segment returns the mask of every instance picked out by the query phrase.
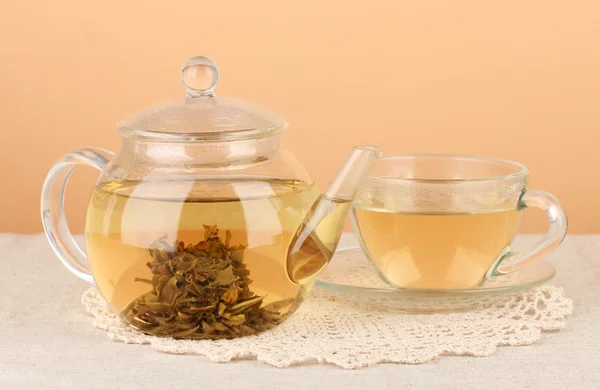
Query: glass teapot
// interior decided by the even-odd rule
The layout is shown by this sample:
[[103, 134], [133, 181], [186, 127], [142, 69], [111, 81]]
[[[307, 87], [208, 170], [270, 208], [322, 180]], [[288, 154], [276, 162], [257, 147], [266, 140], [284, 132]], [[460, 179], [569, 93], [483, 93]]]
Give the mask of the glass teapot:
[[[125, 321], [144, 333], [179, 338], [204, 339], [230, 338], [257, 333], [277, 325], [295, 310], [310, 290], [316, 275], [326, 264], [334, 252], [353, 198], [371, 161], [381, 155], [377, 148], [367, 146], [355, 148], [338, 174], [324, 193], [319, 195], [310, 177], [290, 153], [279, 148], [279, 137], [288, 124], [282, 117], [246, 101], [214, 96], [213, 92], [219, 77], [217, 66], [207, 57], [194, 57], [184, 64], [181, 75], [188, 96], [156, 104], [118, 123], [118, 132], [122, 137], [122, 150], [116, 155], [103, 149], [87, 148], [65, 154], [51, 169], [44, 184], [41, 204], [44, 229], [54, 251], [65, 266], [83, 280], [96, 285], [106, 300]], [[86, 253], [78, 247], [68, 229], [63, 206], [65, 187], [76, 164], [92, 166], [102, 172], [92, 193], [87, 212], [85, 231]]]

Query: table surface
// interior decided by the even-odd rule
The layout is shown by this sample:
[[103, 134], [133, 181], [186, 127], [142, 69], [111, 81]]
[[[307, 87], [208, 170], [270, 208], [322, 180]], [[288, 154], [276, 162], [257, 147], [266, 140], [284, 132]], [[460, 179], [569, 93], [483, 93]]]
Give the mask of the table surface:
[[[89, 286], [68, 272], [53, 254], [44, 236], [0, 234], [1, 271], [0, 276], [0, 389], [43, 388], [103, 389], [172, 388], [205, 388], [213, 390], [225, 388], [263, 389], [308, 388], [346, 389], [362, 388], [493, 389], [516, 388], [575, 389], [600, 388], [600, 236], [569, 236], [557, 251], [547, 258], [557, 267], [557, 275], [552, 284], [564, 286], [568, 297], [575, 301], [574, 312], [565, 330], [545, 334], [539, 342], [531, 346], [501, 348], [491, 357], [442, 357], [432, 362], [420, 365], [383, 364], [356, 370], [346, 370], [330, 365], [308, 364], [281, 369], [251, 360], [215, 364], [200, 356], [170, 355], [157, 352], [145, 345], [129, 345], [109, 340], [105, 332], [94, 328], [92, 318], [85, 313], [80, 301], [81, 294]], [[521, 235], [518, 242], [526, 244], [539, 237]], [[344, 237], [346, 244], [354, 240], [351, 234]]]

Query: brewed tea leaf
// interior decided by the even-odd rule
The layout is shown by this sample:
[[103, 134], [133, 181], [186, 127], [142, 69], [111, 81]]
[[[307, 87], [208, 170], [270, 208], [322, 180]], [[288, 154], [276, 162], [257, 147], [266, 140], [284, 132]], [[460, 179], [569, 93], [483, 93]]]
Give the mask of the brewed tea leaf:
[[197, 327], [191, 328], [191, 329], [178, 332], [171, 334], [172, 337], [177, 338], [185, 338], [185, 337], [190, 335], [197, 331], [199, 328], [199, 326], [195, 326]]
[[243, 253], [246, 247], [241, 245], [237, 245], [237, 246], [230, 248], [231, 254], [231, 260], [235, 262], [242, 262], [243, 260]]
[[202, 321], [202, 329], [204, 332], [205, 333], [210, 334], [214, 332], [215, 330], [216, 329], [205, 321]]
[[256, 304], [262, 302], [262, 300], [266, 297], [264, 296], [258, 296], [253, 298], [252, 298], [229, 307], [229, 311], [234, 312], [238, 312]]
[[216, 321], [212, 323], [212, 327], [217, 331], [224, 332], [224, 331], [228, 331], [230, 328], [223, 324], [217, 321]]
[[189, 322], [194, 321], [196, 317], [193, 315], [187, 314], [180, 311], [180, 312], [177, 313], [177, 315], [181, 321], [185, 322]]
[[243, 324], [246, 320], [246, 316], [243, 314], [236, 314], [238, 315], [230, 316], [230, 317], [223, 320], [224, 323], [228, 325], [239, 325]]
[[163, 311], [167, 310], [172, 306], [168, 303], [162, 302], [146, 302], [144, 306], [144, 307], [149, 309], [151, 311]]
[[210, 306], [205, 306], [201, 307], [195, 306], [189, 307], [188, 310], [191, 313], [195, 313], [208, 312], [212, 312], [215, 307], [215, 305], [208, 305]]
[[238, 299], [239, 294], [237, 286], [235, 284], [231, 284], [225, 292], [221, 297], [221, 300], [227, 304], [230, 304], [235, 303]]
[[224, 246], [229, 249], [230, 243], [232, 236], [231, 232], [228, 230], [226, 230], [226, 237]]
[[225, 285], [229, 285], [234, 281], [233, 268], [229, 266], [223, 270], [219, 271], [216, 276], [215, 280], [218, 284]]
[[140, 282], [148, 284], [153, 285], [153, 281], [152, 280], [143, 278], [135, 277], [134, 280], [136, 282]]
[[140, 330], [151, 335], [195, 339], [208, 339], [229, 338], [254, 334], [272, 328], [286, 317], [278, 312], [293, 303], [293, 299], [286, 299], [260, 307], [266, 296], [258, 296], [251, 291], [249, 286], [252, 282], [247, 268], [243, 261], [245, 245], [230, 246], [232, 235], [226, 230], [224, 243], [218, 236], [218, 228], [213, 225], [206, 225], [204, 233], [204, 240], [192, 245], [179, 241], [173, 246], [168, 244], [166, 237], [161, 237], [148, 249], [151, 260], [146, 264], [153, 275], [152, 280], [139, 278], [133, 280], [153, 285], [151, 291], [138, 297], [121, 313], [129, 322]]
[[202, 291], [196, 283], [193, 283], [187, 280], [189, 279], [186, 276], [186, 282], [188, 282], [185, 288], [189, 294], [192, 294], [196, 296], [200, 295], [203, 293]]
[[173, 275], [167, 283], [163, 288], [160, 294], [159, 299], [163, 302], [167, 302], [174, 306], [177, 299], [183, 294], [177, 285], [178, 282], [176, 277]]

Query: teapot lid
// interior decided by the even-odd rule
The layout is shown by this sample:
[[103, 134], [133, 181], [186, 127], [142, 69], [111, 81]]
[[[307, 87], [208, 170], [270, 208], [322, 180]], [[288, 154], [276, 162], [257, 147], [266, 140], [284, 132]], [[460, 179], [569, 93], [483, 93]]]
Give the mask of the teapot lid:
[[223, 141], [258, 138], [278, 133], [285, 129], [287, 122], [284, 118], [257, 105], [247, 101], [232, 98], [215, 96], [213, 92], [219, 79], [219, 71], [215, 63], [207, 57], [199, 56], [190, 59], [182, 66], [181, 79], [187, 91], [187, 95], [183, 98], [169, 100], [153, 105], [122, 120], [116, 127], [119, 134], [130, 137], [169, 142]]

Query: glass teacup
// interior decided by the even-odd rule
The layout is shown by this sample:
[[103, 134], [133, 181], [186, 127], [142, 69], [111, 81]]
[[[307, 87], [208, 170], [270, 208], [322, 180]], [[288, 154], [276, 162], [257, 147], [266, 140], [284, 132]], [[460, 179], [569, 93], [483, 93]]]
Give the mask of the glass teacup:
[[[397, 287], [415, 289], [473, 289], [489, 278], [518, 270], [539, 259], [553, 250], [561, 243], [567, 231], [567, 217], [558, 200], [548, 192], [527, 190], [528, 170], [519, 163], [496, 159], [446, 155], [395, 155], [381, 158], [373, 163], [353, 204], [351, 219], [362, 249], [386, 282]], [[523, 209], [529, 207], [542, 208], [550, 219], [550, 227], [546, 236], [532, 248], [524, 252], [512, 253], [510, 246], [519, 228]]]

